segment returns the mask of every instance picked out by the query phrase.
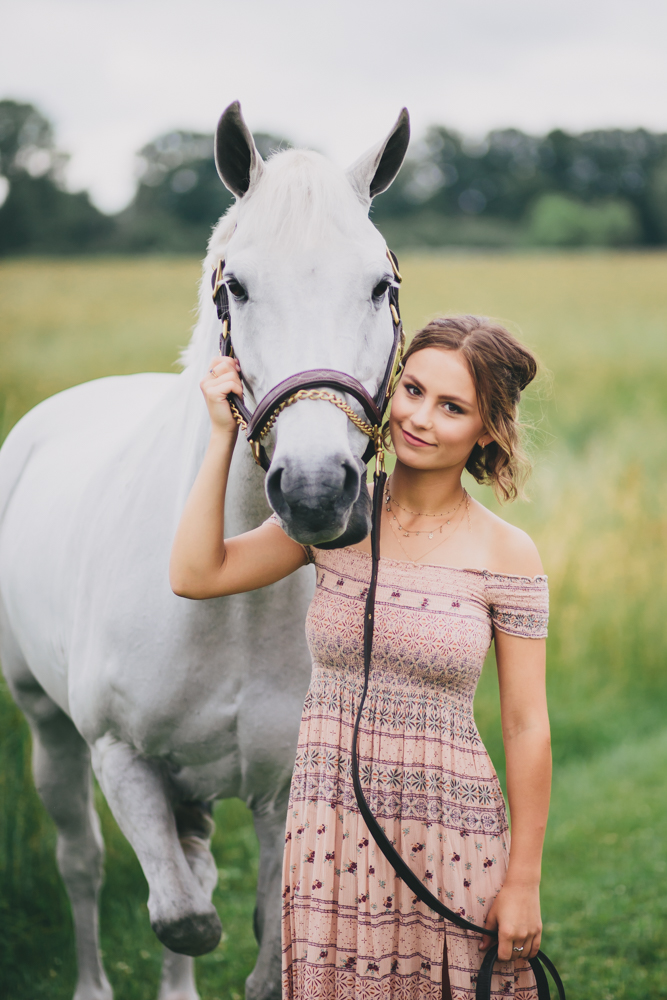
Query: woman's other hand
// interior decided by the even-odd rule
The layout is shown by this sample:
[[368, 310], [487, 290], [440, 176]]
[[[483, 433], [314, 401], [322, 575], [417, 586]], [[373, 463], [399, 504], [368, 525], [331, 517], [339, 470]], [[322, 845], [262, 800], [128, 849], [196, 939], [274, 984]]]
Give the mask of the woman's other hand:
[[[539, 886], [515, 886], [506, 883], [500, 891], [489, 912], [485, 924], [489, 929], [498, 931], [498, 956], [501, 961], [534, 958], [540, 947], [542, 928], [539, 893]], [[493, 942], [492, 937], [484, 936], [480, 945], [480, 950], [487, 950]], [[522, 950], [514, 951], [515, 947]]]
[[238, 425], [232, 413], [228, 400], [228, 394], [233, 393], [242, 399], [243, 388], [240, 376], [240, 366], [237, 359], [226, 357], [215, 357], [210, 363], [208, 373], [201, 382], [200, 387], [205, 399], [213, 428], [225, 432], [235, 438], [238, 431]]

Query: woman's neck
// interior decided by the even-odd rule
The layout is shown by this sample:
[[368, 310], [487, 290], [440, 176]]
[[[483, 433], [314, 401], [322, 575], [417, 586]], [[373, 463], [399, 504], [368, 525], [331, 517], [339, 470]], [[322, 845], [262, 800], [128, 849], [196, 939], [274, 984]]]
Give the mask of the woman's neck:
[[459, 502], [463, 494], [463, 488], [461, 482], [461, 472], [458, 468], [439, 470], [417, 470], [404, 465], [397, 461], [390, 478], [390, 493], [402, 506], [416, 512], [433, 515], [447, 510]]

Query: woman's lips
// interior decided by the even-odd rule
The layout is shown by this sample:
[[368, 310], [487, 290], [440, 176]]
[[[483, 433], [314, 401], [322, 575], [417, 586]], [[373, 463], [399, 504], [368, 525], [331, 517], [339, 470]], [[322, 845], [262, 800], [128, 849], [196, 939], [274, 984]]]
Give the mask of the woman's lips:
[[406, 442], [410, 445], [417, 447], [431, 447], [432, 445], [428, 442], [424, 441], [408, 432], [403, 428], [401, 428], [402, 433]]

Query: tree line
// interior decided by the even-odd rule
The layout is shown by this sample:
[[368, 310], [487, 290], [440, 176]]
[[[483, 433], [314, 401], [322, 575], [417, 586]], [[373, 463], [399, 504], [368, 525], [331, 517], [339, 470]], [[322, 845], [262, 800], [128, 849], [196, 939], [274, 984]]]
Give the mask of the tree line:
[[[658, 246], [667, 244], [667, 135], [643, 130], [598, 129], [574, 135], [557, 129], [544, 136], [533, 136], [516, 129], [495, 130], [476, 143], [443, 126], [433, 126], [413, 147], [394, 185], [373, 203], [373, 220], [394, 247], [477, 246], [486, 247]], [[0, 100], [0, 174], [5, 196], [0, 208], [0, 255], [98, 253], [202, 253], [213, 225], [232, 201], [218, 178], [213, 159], [213, 135], [177, 129], [156, 138], [138, 152], [139, 174], [136, 192], [129, 206], [114, 216], [103, 214], [91, 202], [86, 192], [69, 193], [63, 184], [67, 156], [57, 146], [52, 124], [33, 105]], [[281, 137], [261, 133], [254, 137], [262, 156], [291, 144]]]

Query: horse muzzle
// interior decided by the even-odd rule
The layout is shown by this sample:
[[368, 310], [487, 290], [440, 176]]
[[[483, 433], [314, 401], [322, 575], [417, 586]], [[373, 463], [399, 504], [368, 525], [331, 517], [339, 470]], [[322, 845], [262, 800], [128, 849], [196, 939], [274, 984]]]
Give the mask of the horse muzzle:
[[365, 481], [367, 469], [361, 459], [350, 456], [332, 455], [319, 467], [304, 468], [303, 464], [287, 457], [282, 460], [274, 458], [266, 478], [266, 493], [270, 504], [281, 519], [285, 532], [300, 544], [311, 544], [323, 548], [337, 548], [357, 543], [369, 534], [371, 522], [371, 503]]

